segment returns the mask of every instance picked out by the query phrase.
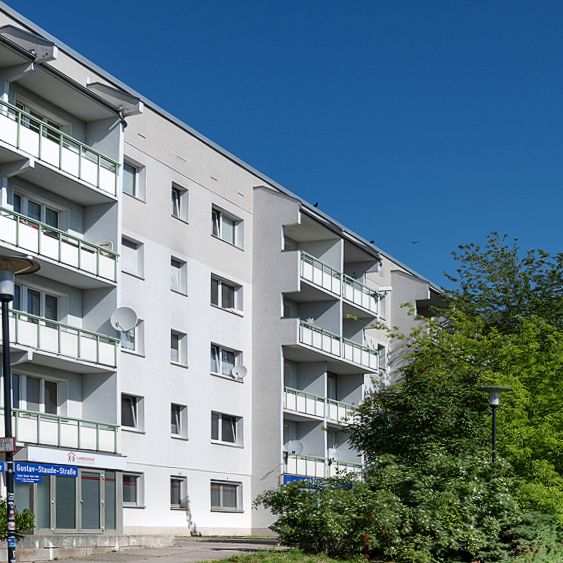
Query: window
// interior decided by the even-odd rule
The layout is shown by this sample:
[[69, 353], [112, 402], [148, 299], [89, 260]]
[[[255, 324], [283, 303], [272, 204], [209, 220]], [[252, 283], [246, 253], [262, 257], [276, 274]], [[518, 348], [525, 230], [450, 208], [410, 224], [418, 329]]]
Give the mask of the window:
[[122, 331], [120, 341], [121, 349], [127, 351], [143, 355], [144, 349], [144, 320], [139, 320], [136, 326], [128, 331]]
[[28, 198], [28, 197], [18, 193], [14, 193], [13, 202], [14, 211], [32, 219], [46, 224], [55, 228], [59, 228], [59, 211], [41, 202]]
[[170, 505], [171, 509], [183, 509], [187, 507], [187, 478], [178, 476], [170, 476]]
[[183, 294], [187, 294], [187, 263], [181, 260], [171, 256], [170, 262], [171, 290]]
[[12, 392], [14, 408], [51, 414], [59, 414], [59, 407], [62, 403], [61, 390], [61, 382], [23, 374], [13, 374], [12, 379], [13, 392]]
[[122, 485], [123, 493], [123, 507], [135, 507], [143, 505], [142, 497], [143, 493], [143, 478], [142, 474], [128, 473], [123, 473], [122, 479], [123, 487]]
[[123, 165], [123, 192], [135, 197], [137, 196], [137, 186], [138, 182], [137, 175], [137, 168], [128, 162], [126, 160]]
[[242, 248], [243, 244], [243, 222], [239, 219], [232, 216], [217, 208], [213, 207], [212, 210], [212, 234], [217, 237], [231, 244]]
[[170, 359], [171, 362], [176, 364], [187, 365], [187, 335], [183, 333], [173, 330], [171, 330]]
[[211, 436], [212, 440], [222, 442], [242, 445], [242, 419], [243, 418], [216, 412], [212, 412], [211, 423]]
[[181, 405], [172, 403], [171, 406], [171, 434], [177, 436], [187, 437], [187, 408], [185, 405]]
[[243, 307], [242, 298], [242, 287], [233, 283], [224, 280], [213, 276], [211, 278], [211, 304], [224, 309], [232, 311], [242, 311]]
[[210, 485], [211, 507], [211, 511], [222, 511], [233, 512], [242, 510], [242, 497], [241, 493], [242, 489], [242, 484], [239, 482], [231, 482], [211, 481]]
[[121, 265], [122, 271], [142, 278], [144, 273], [143, 260], [143, 244], [137, 242], [123, 236], [121, 247]]
[[[13, 309], [25, 312], [38, 317], [42, 317], [54, 321], [59, 321], [59, 297], [45, 292], [41, 290], [18, 284], [15, 284], [14, 289]], [[37, 322], [37, 319], [28, 319], [29, 322]]]
[[142, 397], [125, 394], [121, 394], [121, 425], [124, 427], [142, 430], [143, 426], [143, 401]]
[[188, 221], [188, 190], [176, 184], [172, 184], [171, 191], [171, 213], [173, 217], [180, 219], [184, 221]]
[[[58, 132], [63, 129], [62, 125], [58, 122], [53, 120], [37, 108], [32, 107], [22, 100], [17, 100], [15, 106], [29, 115], [22, 116], [21, 122], [22, 126], [28, 128], [37, 133], [42, 126], [42, 135], [55, 143], [60, 143], [60, 136]], [[67, 126], [65, 129], [69, 129]]]
[[210, 361], [210, 371], [213, 373], [220, 374], [228, 376], [232, 376], [232, 370], [237, 365], [241, 365], [241, 352], [239, 351], [228, 349], [215, 344], [211, 344]]

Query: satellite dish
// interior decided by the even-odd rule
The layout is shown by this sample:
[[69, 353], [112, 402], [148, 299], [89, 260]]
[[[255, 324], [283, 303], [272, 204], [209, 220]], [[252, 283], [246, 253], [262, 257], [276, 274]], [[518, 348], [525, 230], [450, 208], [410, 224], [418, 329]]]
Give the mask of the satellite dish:
[[126, 332], [130, 330], [136, 326], [138, 322], [138, 317], [134, 310], [128, 307], [118, 307], [112, 314], [110, 318], [110, 322], [113, 328], [120, 332]]
[[287, 452], [293, 455], [298, 455], [302, 453], [303, 451], [303, 444], [301, 441], [297, 440], [290, 440], [287, 445]]
[[247, 369], [245, 366], [241, 365], [239, 366], [234, 366], [231, 371], [231, 375], [236, 379], [241, 382], [247, 374]]

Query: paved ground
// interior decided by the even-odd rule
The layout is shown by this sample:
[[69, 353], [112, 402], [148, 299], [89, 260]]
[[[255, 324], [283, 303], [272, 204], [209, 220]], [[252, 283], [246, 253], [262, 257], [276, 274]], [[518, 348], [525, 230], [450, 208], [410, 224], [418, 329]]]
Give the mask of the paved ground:
[[184, 563], [226, 559], [234, 555], [246, 553], [275, 548], [275, 542], [271, 540], [259, 540], [245, 539], [177, 538], [173, 546], [161, 548], [129, 548], [115, 552], [104, 554], [93, 555], [89, 557], [77, 559], [64, 559], [65, 562], [103, 563], [116, 562], [134, 563], [138, 562], [153, 563]]

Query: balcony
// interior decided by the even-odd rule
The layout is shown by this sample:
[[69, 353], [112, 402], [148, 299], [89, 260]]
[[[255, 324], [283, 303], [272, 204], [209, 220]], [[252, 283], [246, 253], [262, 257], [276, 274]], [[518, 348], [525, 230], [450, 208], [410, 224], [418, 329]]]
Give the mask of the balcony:
[[15, 247], [16, 249], [25, 253], [29, 252], [95, 277], [100, 280], [111, 282], [117, 282], [117, 254], [109, 250], [91, 243], [86, 242], [75, 236], [23, 215], [5, 208], [0, 208], [0, 240]]
[[347, 275], [342, 273], [307, 253], [303, 251], [300, 251], [300, 278], [336, 296], [341, 297], [350, 304], [370, 313], [370, 316], [377, 316], [379, 309], [379, 297], [377, 291], [359, 282], [353, 278]]
[[290, 412], [326, 419], [331, 422], [335, 422], [340, 424], [344, 424], [347, 418], [353, 415], [356, 410], [355, 406], [342, 402], [326, 398], [291, 388], [285, 386], [284, 391], [284, 409]]
[[82, 182], [102, 193], [115, 197], [117, 193], [118, 179], [118, 163], [81, 142], [25, 112], [13, 105], [0, 100], [0, 141], [7, 144], [36, 158], [41, 162]]
[[300, 251], [300, 274], [301, 278], [328, 291], [336, 296], [340, 296], [341, 292], [341, 273], [304, 251]]
[[377, 292], [347, 275], [343, 274], [342, 279], [343, 288], [342, 297], [347, 301], [361, 308], [371, 312], [375, 316], [377, 316], [379, 311], [379, 297]]
[[[89, 364], [107, 370], [116, 368], [118, 339], [94, 332], [74, 327], [58, 322], [17, 310], [10, 310], [9, 320], [10, 324], [10, 338], [12, 343], [46, 353], [50, 356], [62, 357]], [[73, 367], [73, 371], [80, 372], [80, 369]]]
[[329, 464], [324, 458], [314, 456], [302, 455], [287, 455], [286, 473], [294, 475], [299, 475], [308, 477], [321, 478], [331, 477], [339, 475], [354, 473], [359, 473], [363, 470], [361, 464], [341, 461], [334, 461]]
[[[375, 372], [378, 370], [379, 362], [377, 351], [347, 339], [341, 337], [331, 332], [301, 320], [299, 324], [299, 343], [339, 359], [344, 362], [356, 364], [368, 372]], [[295, 361], [302, 361], [299, 357]]]
[[51, 414], [25, 410], [13, 409], [13, 425], [17, 442], [30, 444], [54, 446], [74, 450], [89, 450], [100, 452], [117, 453], [117, 438], [118, 426], [111, 424]]

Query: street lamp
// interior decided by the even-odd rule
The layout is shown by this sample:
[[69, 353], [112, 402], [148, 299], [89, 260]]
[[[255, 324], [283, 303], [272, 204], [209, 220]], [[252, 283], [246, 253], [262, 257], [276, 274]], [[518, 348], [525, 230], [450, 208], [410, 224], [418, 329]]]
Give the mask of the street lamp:
[[496, 418], [496, 414], [500, 401], [500, 393], [512, 391], [512, 388], [500, 386], [486, 386], [481, 388], [482, 391], [488, 392], [489, 396], [489, 401], [492, 411], [492, 461], [493, 467], [496, 462], [496, 429], [497, 425]]
[[14, 481], [13, 454], [15, 449], [12, 433], [12, 393], [9, 327], [9, 303], [14, 299], [15, 287], [15, 275], [33, 273], [39, 270], [40, 266], [32, 257], [0, 255], [0, 296], [2, 319], [2, 346], [4, 405], [4, 414], [5, 436], [7, 442], [12, 442], [11, 446], [6, 447], [5, 455], [6, 459], [7, 522], [7, 539], [8, 563], [15, 563], [16, 559], [15, 510]]

